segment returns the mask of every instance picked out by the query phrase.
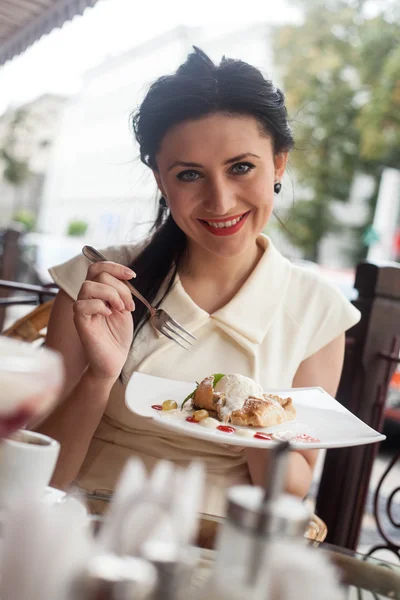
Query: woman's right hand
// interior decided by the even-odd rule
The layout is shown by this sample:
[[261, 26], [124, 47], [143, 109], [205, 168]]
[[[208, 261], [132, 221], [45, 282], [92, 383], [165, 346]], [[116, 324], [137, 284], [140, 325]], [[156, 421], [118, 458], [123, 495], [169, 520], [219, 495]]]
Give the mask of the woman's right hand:
[[95, 263], [89, 266], [86, 280], [81, 287], [77, 300], [74, 304], [74, 322], [86, 354], [90, 373], [96, 378], [117, 380], [124, 365], [132, 342], [133, 334], [133, 321], [131, 313], [135, 307], [131, 294], [128, 288], [123, 282], [135, 276], [134, 272], [128, 268], [109, 261]]

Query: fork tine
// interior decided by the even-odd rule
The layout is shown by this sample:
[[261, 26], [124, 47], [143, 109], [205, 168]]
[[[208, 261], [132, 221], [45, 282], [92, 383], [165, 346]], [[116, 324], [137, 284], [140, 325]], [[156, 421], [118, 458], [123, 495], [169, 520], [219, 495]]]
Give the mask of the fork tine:
[[169, 322], [186, 334], [188, 336], [197, 341], [197, 338], [190, 333], [185, 329], [171, 317], [169, 317]]
[[161, 327], [160, 332], [165, 336], [175, 342], [179, 345], [186, 350], [187, 350], [191, 349], [180, 342], [180, 341], [171, 335], [166, 331], [164, 327]]
[[175, 329], [173, 325], [170, 321], [166, 321], [164, 324], [164, 328], [165, 327], [171, 332], [175, 335], [177, 336], [186, 343], [190, 345], [191, 346], [193, 345], [192, 341], [190, 339], [186, 339], [180, 332], [180, 331]]

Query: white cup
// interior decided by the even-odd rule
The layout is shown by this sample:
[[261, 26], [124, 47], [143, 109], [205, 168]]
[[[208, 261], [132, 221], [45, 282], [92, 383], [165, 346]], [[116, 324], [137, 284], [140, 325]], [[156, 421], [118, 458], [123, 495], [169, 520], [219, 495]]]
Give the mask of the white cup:
[[19, 430], [10, 437], [0, 441], [0, 509], [6, 509], [26, 499], [37, 498], [42, 495], [50, 481], [56, 465], [60, 449], [59, 442], [49, 437], [39, 433], [23, 430]]
[[26, 422], [30, 419], [39, 417], [47, 413], [56, 402], [63, 383], [64, 375], [64, 368], [62, 356], [57, 352], [44, 347], [37, 348], [32, 344], [0, 336], [0, 419], [12, 418], [21, 411], [27, 415]]

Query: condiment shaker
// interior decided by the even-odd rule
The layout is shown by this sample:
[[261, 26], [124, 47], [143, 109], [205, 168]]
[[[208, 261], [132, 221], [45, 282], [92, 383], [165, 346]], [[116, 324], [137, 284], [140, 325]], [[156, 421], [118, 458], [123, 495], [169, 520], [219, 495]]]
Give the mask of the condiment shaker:
[[[273, 544], [282, 543], [298, 545], [306, 543], [304, 536], [310, 517], [310, 512], [300, 499], [288, 494], [282, 494], [269, 503], [265, 514], [259, 515], [262, 504], [263, 488], [246, 485], [232, 487], [228, 492], [227, 519], [222, 526], [217, 541], [215, 566], [204, 598], [211, 597], [220, 600], [246, 598], [246, 600], [266, 600], [265, 591], [268, 587], [270, 550]], [[264, 524], [261, 529], [259, 525], [260, 521]]]
[[283, 493], [289, 454], [289, 444], [283, 441], [270, 449], [266, 457], [266, 467], [264, 488], [250, 485], [235, 486], [229, 489], [227, 495], [227, 517], [217, 540], [217, 556], [210, 584], [209, 594], [222, 599], [233, 595], [238, 598], [243, 597], [254, 600], [264, 598], [263, 591], [267, 586], [269, 554], [271, 543], [277, 540], [302, 540], [311, 514], [299, 498]]
[[157, 584], [153, 593], [152, 600], [176, 600], [187, 598], [187, 590], [190, 584], [190, 581], [197, 557], [197, 550], [189, 546], [185, 548], [178, 548], [175, 544], [160, 542], [152, 542], [144, 545], [142, 549], [142, 555], [147, 560], [156, 568], [157, 574]]
[[92, 557], [83, 574], [73, 584], [70, 596], [71, 600], [150, 600], [157, 583], [157, 573], [152, 564], [145, 560], [128, 556], [119, 556], [112, 554], [103, 554]]

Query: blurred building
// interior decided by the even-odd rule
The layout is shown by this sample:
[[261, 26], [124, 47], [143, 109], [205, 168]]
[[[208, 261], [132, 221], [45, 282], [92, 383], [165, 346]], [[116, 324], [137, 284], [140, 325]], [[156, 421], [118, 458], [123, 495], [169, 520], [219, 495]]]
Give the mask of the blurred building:
[[65, 98], [51, 94], [46, 94], [23, 106], [8, 109], [0, 118], [0, 228], [6, 227], [16, 213], [23, 211], [37, 216], [40, 210], [44, 179], [47, 170], [53, 142], [57, 134], [60, 118], [65, 102]]
[[372, 226], [375, 238], [374, 242], [370, 246], [368, 254], [368, 259], [372, 261], [389, 261], [400, 260], [400, 170], [397, 169], [387, 168], [383, 172]]
[[374, 191], [375, 182], [373, 177], [364, 173], [355, 173], [348, 202], [340, 202], [332, 203], [332, 211], [335, 218], [342, 227], [340, 232], [327, 235], [322, 242], [320, 256], [322, 264], [328, 264], [333, 267], [350, 267], [355, 265], [352, 259], [352, 251], [355, 242], [354, 235], [354, 230], [364, 231], [364, 241], [369, 247], [367, 258], [370, 262], [391, 261], [400, 260], [400, 170], [389, 168], [384, 168], [382, 174], [371, 228], [365, 229], [365, 223], [370, 219], [370, 198]]
[[200, 46], [216, 61], [224, 55], [241, 58], [259, 67], [270, 76], [275, 77], [272, 67], [272, 52], [269, 40], [269, 27], [264, 23], [222, 34], [219, 27], [196, 28], [178, 27], [121, 55], [108, 58], [104, 63], [87, 73], [81, 93], [70, 102], [64, 113], [45, 185], [43, 206], [40, 222], [40, 230], [63, 234], [71, 220], [80, 219], [90, 224], [86, 237], [99, 244], [132, 241], [145, 233], [154, 214], [156, 189], [151, 173], [140, 162], [129, 124], [130, 113], [141, 101], [149, 85], [160, 75], [171, 72], [182, 62], [193, 44]]
[[350, 267], [354, 267], [354, 260], [352, 257], [353, 250], [355, 243], [355, 235], [354, 231], [358, 229], [362, 230], [368, 220], [370, 211], [370, 198], [374, 190], [375, 182], [373, 177], [364, 173], [355, 173], [350, 191], [348, 202], [337, 201], [331, 203], [330, 208], [335, 219], [341, 227], [341, 232], [327, 234], [322, 241], [320, 251], [320, 262], [334, 268]]

